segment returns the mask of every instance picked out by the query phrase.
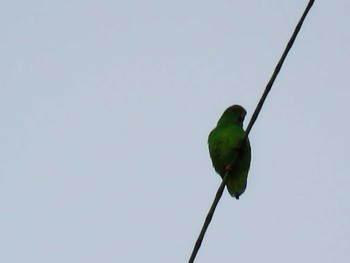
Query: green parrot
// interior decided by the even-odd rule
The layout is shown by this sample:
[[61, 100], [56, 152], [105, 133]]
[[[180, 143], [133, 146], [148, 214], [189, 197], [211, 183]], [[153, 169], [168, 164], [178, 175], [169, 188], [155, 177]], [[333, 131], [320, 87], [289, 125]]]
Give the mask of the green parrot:
[[[230, 195], [238, 199], [241, 194], [245, 191], [247, 183], [247, 179], [251, 158], [251, 150], [249, 140], [248, 138], [243, 144], [240, 150], [236, 149], [246, 133], [243, 129], [243, 122], [247, 111], [241, 105], [233, 105], [225, 110], [218, 122], [216, 127], [213, 129], [209, 135], [208, 140], [209, 151], [213, 166], [217, 173], [218, 173], [223, 179], [227, 171], [229, 173], [226, 185]], [[235, 161], [231, 166], [235, 150], [237, 150]]]

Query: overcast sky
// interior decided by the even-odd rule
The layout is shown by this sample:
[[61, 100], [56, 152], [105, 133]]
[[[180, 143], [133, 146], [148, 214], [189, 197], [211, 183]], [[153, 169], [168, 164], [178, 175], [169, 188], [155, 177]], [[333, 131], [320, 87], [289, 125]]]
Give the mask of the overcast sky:
[[[287, 42], [308, 1], [255, 0], [251, 1], [183, 1], [150, 0], [146, 1], [36, 1], [3, 1], [0, 11], [0, 121], [0, 262], [23, 263], [167, 262], [172, 263], [187, 262], [198, 234], [221, 180], [212, 167], [207, 148], [207, 137], [224, 110], [230, 105], [241, 104], [247, 109], [246, 126]], [[350, 262], [350, 216], [349, 135], [350, 91], [349, 87], [350, 35], [349, 24], [350, 2], [346, 0], [330, 1], [316, 1], [250, 134], [252, 149], [252, 160], [247, 189], [238, 202], [225, 191], [195, 262], [280, 262], [339, 263]]]

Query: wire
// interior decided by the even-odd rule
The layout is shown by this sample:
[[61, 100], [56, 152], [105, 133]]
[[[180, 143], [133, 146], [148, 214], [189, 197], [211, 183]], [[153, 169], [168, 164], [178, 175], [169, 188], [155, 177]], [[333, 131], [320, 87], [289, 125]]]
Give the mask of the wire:
[[[309, 11], [314, 3], [314, 0], [310, 0], [292, 35], [272, 75], [261, 97], [247, 127], [244, 137], [239, 145], [236, 149], [231, 164], [233, 164], [236, 158], [237, 154], [237, 150], [242, 146], [243, 142], [247, 139], [250, 132], [254, 124], [257, 119], [259, 114], [266, 99], [283, 64], [289, 52], [293, 45], [296, 38], [307, 15]], [[211, 221], [218, 203], [223, 193], [228, 177], [228, 173], [227, 171], [218, 189], [213, 202], [203, 225], [194, 247], [190, 258], [188, 262], [193, 263], [198, 252], [200, 248], [205, 235], [207, 229]]]

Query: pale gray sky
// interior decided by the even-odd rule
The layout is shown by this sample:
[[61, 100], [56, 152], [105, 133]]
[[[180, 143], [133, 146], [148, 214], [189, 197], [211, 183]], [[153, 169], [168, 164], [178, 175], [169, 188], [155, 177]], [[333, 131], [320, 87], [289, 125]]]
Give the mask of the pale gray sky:
[[[221, 179], [212, 169], [207, 148], [207, 136], [226, 107], [239, 103], [248, 110], [247, 123], [288, 40], [308, 1], [257, 0], [253, 1], [124, 1], [4, 1], [0, 10], [1, 54], [0, 87], [0, 263], [97, 262], [187, 262], [204, 219]], [[349, 141], [350, 127], [348, 117], [350, 110], [349, 65], [350, 56], [349, 1], [319, 1], [315, 3], [251, 133], [252, 160], [247, 189], [238, 202], [225, 191], [195, 262], [278, 262], [343, 263], [350, 261], [350, 212]]]

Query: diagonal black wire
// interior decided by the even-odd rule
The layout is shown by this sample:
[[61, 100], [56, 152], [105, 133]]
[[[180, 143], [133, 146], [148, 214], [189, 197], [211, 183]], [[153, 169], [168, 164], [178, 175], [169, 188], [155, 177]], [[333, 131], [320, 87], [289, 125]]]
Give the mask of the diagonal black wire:
[[[293, 45], [294, 42], [308, 13], [314, 3], [314, 0], [310, 0], [291, 37], [270, 79], [254, 112], [246, 129], [245, 136], [236, 150], [231, 164], [235, 161], [237, 151], [248, 137], [249, 134], [261, 110], [264, 103], [283, 64], [285, 59]], [[218, 203], [223, 193], [226, 182], [228, 177], [228, 173], [227, 171], [217, 191], [215, 198], [207, 215], [204, 223], [196, 242], [190, 258], [188, 262], [193, 263], [197, 254], [199, 250], [207, 229], [211, 221]]]

